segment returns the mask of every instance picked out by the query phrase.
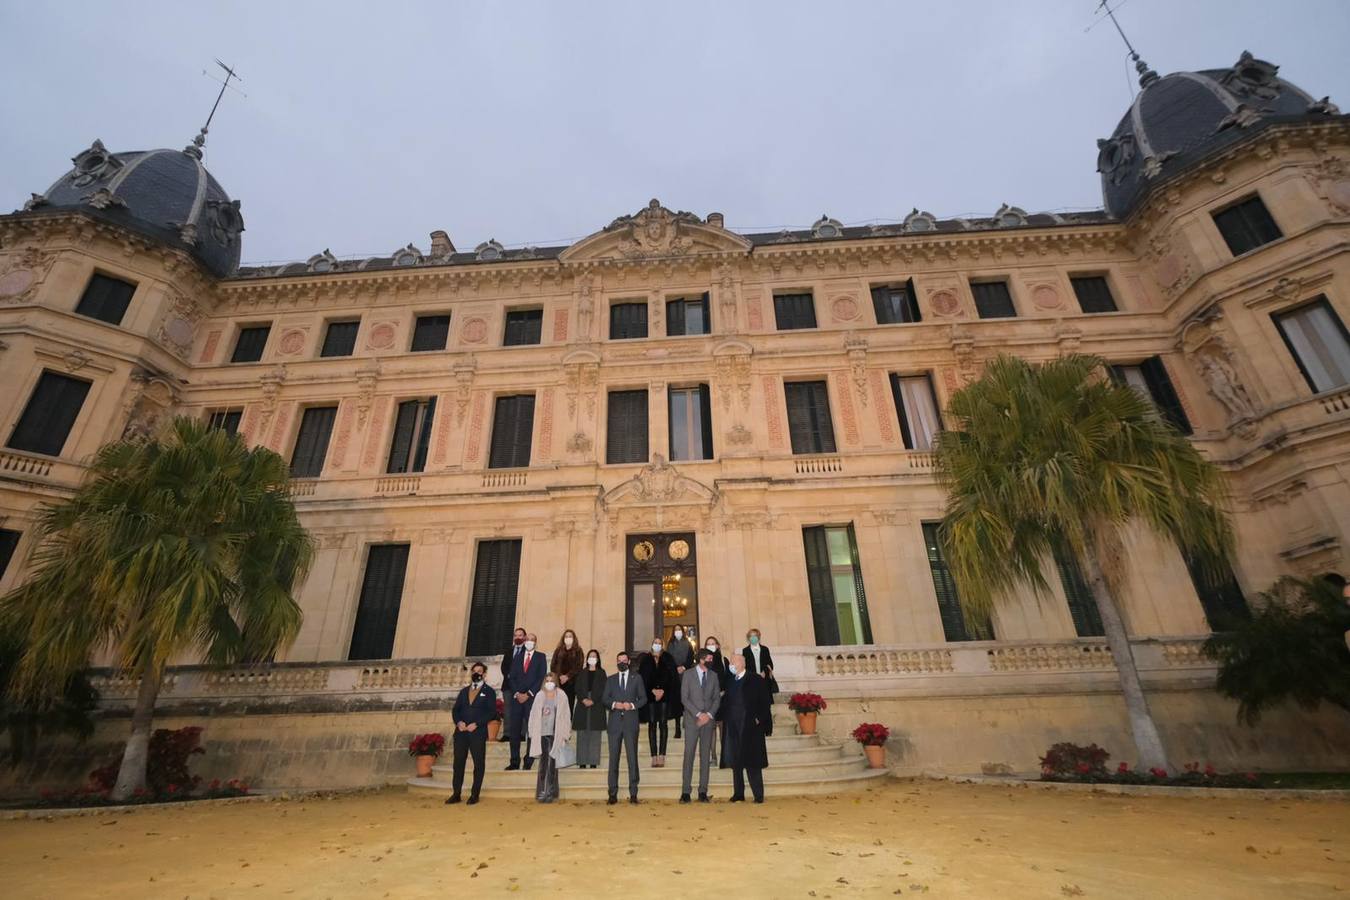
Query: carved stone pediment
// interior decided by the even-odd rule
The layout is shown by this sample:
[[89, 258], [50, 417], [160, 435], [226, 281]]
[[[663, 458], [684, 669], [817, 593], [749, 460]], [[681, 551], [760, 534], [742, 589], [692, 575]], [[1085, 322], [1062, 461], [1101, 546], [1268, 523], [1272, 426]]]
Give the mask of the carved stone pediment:
[[704, 221], [694, 214], [686, 212], [672, 212], [653, 198], [646, 207], [631, 215], [620, 216], [604, 229], [578, 242], [561, 253], [559, 258], [562, 263], [600, 260], [661, 259], [694, 255], [702, 253], [749, 252], [751, 245], [747, 239]]
[[602, 505], [607, 509], [620, 505], [710, 505], [718, 499], [717, 491], [700, 482], [681, 474], [660, 454], [654, 454], [653, 460], [636, 475], [607, 492], [602, 498]]

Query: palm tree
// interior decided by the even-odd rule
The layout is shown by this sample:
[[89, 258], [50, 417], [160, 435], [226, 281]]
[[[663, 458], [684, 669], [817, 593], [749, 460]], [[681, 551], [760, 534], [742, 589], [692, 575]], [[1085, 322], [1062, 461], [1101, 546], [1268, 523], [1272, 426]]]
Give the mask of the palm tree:
[[1077, 563], [1100, 612], [1104, 633], [1115, 663], [1141, 768], [1168, 767], [1164, 747], [1146, 701], [1118, 603], [1128, 564], [1121, 556], [1123, 530], [1137, 522], [1171, 540], [1213, 574], [1221, 570], [1232, 553], [1233, 533], [1223, 504], [1226, 496], [1221, 473], [1156, 412], [1151, 402], [1129, 387], [1104, 377], [1104, 361], [1091, 356], [1071, 356], [1036, 365], [1005, 355], [990, 362], [981, 378], [953, 395], [949, 408], [950, 430], [939, 435], [936, 469], [950, 496], [940, 533], [968, 620], [987, 622], [995, 603], [1021, 584], [1048, 592], [1041, 564], [1057, 552]]
[[288, 495], [288, 469], [283, 459], [266, 448], [247, 449], [238, 437], [182, 417], [167, 427], [158, 439], [138, 439], [107, 444], [96, 454], [87, 479], [72, 498], [42, 508], [32, 576], [0, 601], [0, 627], [28, 637], [13, 675], [12, 694], [42, 698], [45, 685], [63, 684], [100, 649], [111, 648], [122, 668], [140, 680], [131, 729], [112, 797], [123, 800], [145, 783], [148, 745], [155, 702], [169, 660], [190, 655], [218, 665], [263, 660], [295, 639], [302, 616], [291, 589], [307, 572], [314, 550]]

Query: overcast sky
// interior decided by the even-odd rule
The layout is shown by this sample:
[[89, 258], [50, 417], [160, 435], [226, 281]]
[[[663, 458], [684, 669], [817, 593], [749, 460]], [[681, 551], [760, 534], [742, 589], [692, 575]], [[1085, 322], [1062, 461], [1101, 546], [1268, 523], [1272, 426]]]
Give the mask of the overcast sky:
[[[303, 259], [328, 247], [339, 256], [385, 254], [411, 241], [426, 251], [429, 231], [444, 228], [461, 251], [494, 237], [508, 246], [569, 243], [658, 197], [671, 209], [724, 212], [728, 227], [744, 231], [807, 226], [824, 212], [848, 224], [900, 220], [913, 206], [941, 215], [991, 215], [1003, 201], [1037, 211], [1100, 206], [1095, 140], [1109, 135], [1131, 100], [1134, 81], [1122, 43], [1108, 21], [1094, 26], [1096, 0], [897, 2], [523, 2], [190, 2], [42, 3], [0, 0], [0, 209], [11, 210], [63, 174], [71, 157], [99, 137], [114, 151], [185, 146], [201, 125], [219, 87], [200, 73], [218, 56], [238, 68], [247, 97], [227, 91], [208, 138], [206, 164], [243, 209], [245, 262]], [[1118, 17], [1145, 59], [1161, 72], [1229, 66], [1244, 49], [1279, 65], [1282, 76], [1350, 110], [1350, 0], [1125, 0]]]

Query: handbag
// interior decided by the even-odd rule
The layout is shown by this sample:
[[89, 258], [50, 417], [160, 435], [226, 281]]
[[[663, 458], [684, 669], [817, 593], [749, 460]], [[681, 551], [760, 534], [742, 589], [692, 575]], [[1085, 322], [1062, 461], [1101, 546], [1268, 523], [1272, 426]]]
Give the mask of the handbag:
[[559, 750], [559, 754], [555, 759], [556, 767], [560, 769], [576, 766], [577, 758], [573, 741], [569, 739], [567, 743], [563, 744]]

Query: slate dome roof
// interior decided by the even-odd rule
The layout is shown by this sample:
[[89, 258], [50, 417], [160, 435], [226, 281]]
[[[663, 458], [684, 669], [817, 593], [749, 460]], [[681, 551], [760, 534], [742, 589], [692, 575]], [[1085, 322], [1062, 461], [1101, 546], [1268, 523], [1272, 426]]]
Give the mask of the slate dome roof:
[[79, 209], [98, 218], [160, 240], [169, 246], [186, 250], [219, 278], [235, 274], [239, 265], [243, 224], [238, 201], [232, 201], [223, 188], [202, 164], [199, 144], [191, 144], [183, 150], [165, 149], [112, 153], [99, 140], [73, 158], [74, 167], [54, 183], [43, 195], [34, 195], [24, 209]]
[[1196, 160], [1242, 139], [1255, 127], [1274, 122], [1301, 120], [1310, 117], [1336, 115], [1339, 111], [1325, 98], [1319, 101], [1295, 85], [1276, 76], [1279, 67], [1245, 52], [1230, 68], [1174, 73], [1160, 77], [1143, 63], [1138, 63], [1141, 90], [1109, 139], [1099, 141], [1098, 169], [1102, 178], [1103, 199], [1108, 212], [1119, 218], [1130, 213], [1152, 184], [1188, 166]]

